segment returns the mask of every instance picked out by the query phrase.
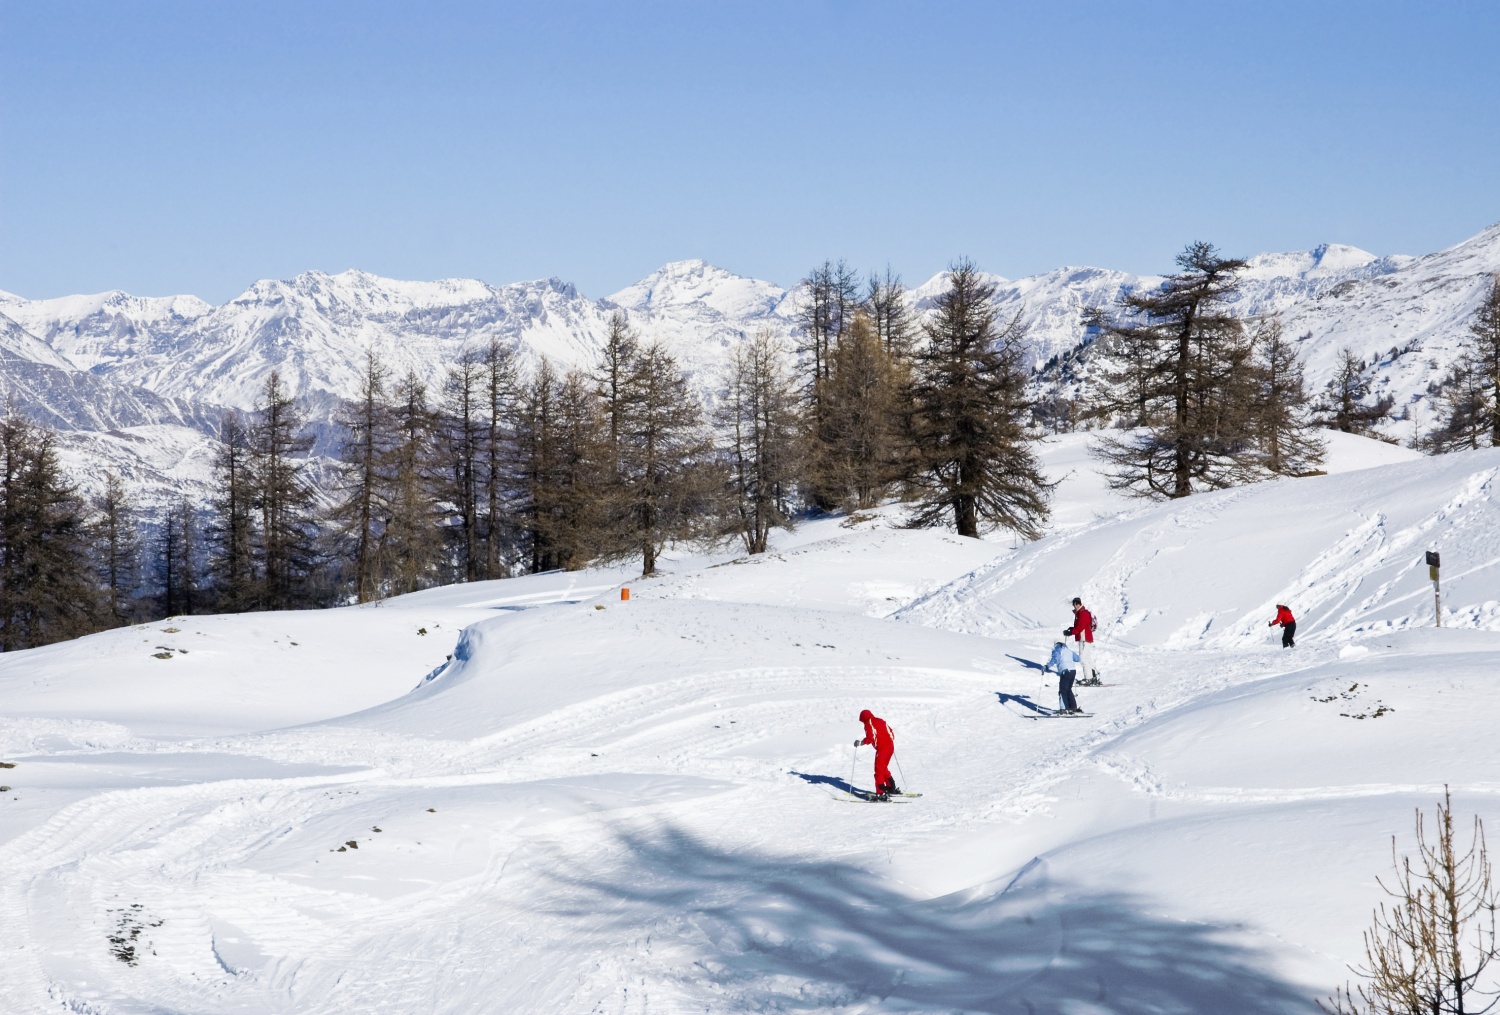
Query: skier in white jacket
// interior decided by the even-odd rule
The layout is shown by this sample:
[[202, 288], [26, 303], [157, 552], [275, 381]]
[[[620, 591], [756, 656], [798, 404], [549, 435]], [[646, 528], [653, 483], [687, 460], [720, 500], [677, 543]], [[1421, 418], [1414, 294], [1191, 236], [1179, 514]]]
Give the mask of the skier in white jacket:
[[1079, 654], [1067, 646], [1065, 642], [1057, 642], [1044, 671], [1053, 670], [1059, 675], [1059, 684], [1058, 691], [1061, 711], [1071, 713], [1081, 712], [1072, 689], [1080, 661]]

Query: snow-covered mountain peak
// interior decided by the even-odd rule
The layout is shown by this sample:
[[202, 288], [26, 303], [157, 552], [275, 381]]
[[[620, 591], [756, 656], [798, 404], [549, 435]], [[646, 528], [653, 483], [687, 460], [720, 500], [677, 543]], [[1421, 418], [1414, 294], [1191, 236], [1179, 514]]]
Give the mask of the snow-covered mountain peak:
[[1286, 277], [1310, 279], [1332, 276], [1345, 277], [1380, 260], [1376, 255], [1352, 246], [1324, 243], [1310, 250], [1260, 254], [1248, 259], [1246, 268], [1241, 274], [1242, 278], [1270, 279]]
[[669, 263], [637, 282], [609, 296], [606, 300], [631, 312], [670, 312], [672, 308], [694, 307], [705, 308], [727, 317], [756, 317], [775, 313], [785, 300], [788, 291], [773, 283], [737, 275], [701, 259], [690, 259]]
[[356, 269], [349, 269], [337, 274], [315, 271], [304, 272], [286, 280], [259, 280], [225, 306], [240, 307], [255, 305], [310, 305], [324, 312], [347, 312], [365, 314], [399, 314], [413, 309], [451, 306], [482, 301], [491, 297], [495, 289], [478, 280], [453, 278], [434, 281], [410, 281], [387, 278]]
[[[20, 301], [12, 315], [28, 327], [38, 322], [58, 322], [76, 328], [92, 317], [116, 318], [136, 322], [166, 318], [187, 321], [203, 316], [215, 308], [197, 296], [183, 294], [160, 297], [135, 296], [119, 289], [105, 292], [73, 295], [32, 301]], [[37, 334], [47, 330], [44, 326]]]
[[24, 302], [25, 298], [18, 295], [4, 290], [0, 290], [0, 305], [12, 303]]

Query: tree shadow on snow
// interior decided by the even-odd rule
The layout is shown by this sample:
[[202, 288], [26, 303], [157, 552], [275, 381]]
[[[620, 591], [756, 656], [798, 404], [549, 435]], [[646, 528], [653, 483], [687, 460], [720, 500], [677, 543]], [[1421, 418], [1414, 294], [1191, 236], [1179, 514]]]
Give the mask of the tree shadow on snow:
[[1028, 668], [1044, 672], [1046, 668], [1045, 664], [1023, 658], [1007, 653], [1006, 657], [1021, 663]]
[[[861, 1005], [859, 1010], [1000, 1013], [1105, 1012], [1127, 1015], [1168, 1012], [1304, 1015], [1317, 1011], [1307, 992], [1266, 972], [1264, 956], [1234, 940], [1226, 928], [1162, 919], [1128, 895], [1073, 893], [1047, 883], [1045, 861], [1035, 861], [1006, 887], [998, 883], [931, 900], [913, 900], [868, 872], [847, 864], [759, 852], [721, 850], [669, 829], [620, 839], [618, 862], [584, 871], [552, 870], [569, 888], [565, 915], [590, 918], [602, 933], [596, 944], [611, 955], [634, 955], [621, 974], [621, 991], [644, 990], [653, 1000], [700, 1004], [715, 1012], [809, 1010]], [[594, 957], [574, 954], [580, 969]]]
[[1028, 695], [1021, 695], [1009, 694], [1002, 692], [995, 692], [1000, 704], [1004, 705], [1015, 703], [1035, 713], [1044, 714], [1050, 714], [1055, 710], [1038, 704], [1032, 701]]
[[792, 770], [791, 774], [809, 783], [817, 785], [826, 785], [850, 793], [856, 793], [861, 792], [846, 779], [840, 777], [803, 773]]

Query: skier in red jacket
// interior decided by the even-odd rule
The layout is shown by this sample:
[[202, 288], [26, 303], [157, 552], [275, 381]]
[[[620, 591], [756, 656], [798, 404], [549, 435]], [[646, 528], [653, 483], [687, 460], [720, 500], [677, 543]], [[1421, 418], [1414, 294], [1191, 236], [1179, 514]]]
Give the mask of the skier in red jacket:
[[1267, 626], [1275, 626], [1279, 625], [1283, 628], [1282, 635], [1282, 648], [1294, 647], [1294, 637], [1296, 629], [1296, 621], [1288, 606], [1281, 604], [1276, 604], [1277, 615]]
[[894, 753], [894, 743], [893, 736], [886, 722], [872, 713], [869, 709], [865, 709], [858, 715], [866, 731], [865, 739], [853, 742], [856, 748], [863, 745], [871, 745], [875, 746], [874, 777], [877, 797], [883, 800], [899, 791], [889, 771], [889, 762]]
[[1092, 652], [1094, 622], [1091, 613], [1084, 607], [1080, 598], [1076, 597], [1072, 601], [1074, 623], [1070, 628], [1064, 629], [1064, 637], [1074, 637], [1076, 644], [1076, 650], [1079, 657], [1079, 685], [1098, 684], [1098, 678], [1093, 665]]

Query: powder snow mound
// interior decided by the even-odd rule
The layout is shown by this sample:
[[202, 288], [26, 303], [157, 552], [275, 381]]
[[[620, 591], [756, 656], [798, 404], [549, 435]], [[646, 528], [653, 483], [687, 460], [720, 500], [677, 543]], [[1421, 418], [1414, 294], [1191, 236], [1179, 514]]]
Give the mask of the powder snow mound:
[[1299, 621], [1298, 642], [1344, 640], [1433, 624], [1433, 598], [1423, 554], [1432, 549], [1443, 554], [1444, 627], [1500, 631], [1500, 511], [1496, 504], [1500, 449], [1487, 449], [1333, 475], [1262, 483], [1151, 506], [1128, 508], [1022, 547], [903, 610], [899, 616], [912, 622], [994, 636], [1061, 630], [1070, 598], [1079, 594], [1094, 614], [1101, 641], [1167, 648], [1249, 648], [1276, 644], [1267, 626], [1277, 603], [1289, 604]]

